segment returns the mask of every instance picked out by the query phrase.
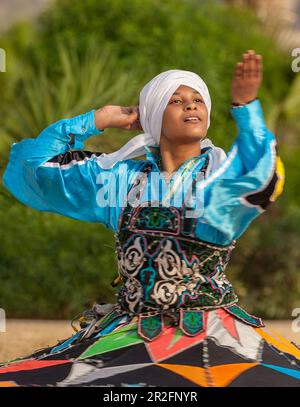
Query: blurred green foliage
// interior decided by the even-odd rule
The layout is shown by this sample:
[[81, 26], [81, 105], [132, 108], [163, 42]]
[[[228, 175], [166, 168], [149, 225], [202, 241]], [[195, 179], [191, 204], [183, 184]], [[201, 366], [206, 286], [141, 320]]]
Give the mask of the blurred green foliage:
[[1, 212], [0, 223], [1, 231], [5, 231], [5, 237], [1, 239], [0, 252], [0, 270], [1, 280], [0, 291], [1, 305], [6, 311], [8, 317], [62, 318], [71, 317], [90, 305], [95, 301], [109, 301], [113, 296], [114, 290], [110, 285], [113, 273], [116, 268], [114, 257], [114, 245], [113, 236], [103, 225], [79, 222], [51, 214], [38, 212], [20, 205], [12, 205], [5, 208], [5, 217]]
[[[299, 112], [299, 80], [291, 70], [289, 57], [279, 50], [271, 39], [266, 37], [256, 17], [249, 11], [233, 8], [217, 2], [190, 0], [144, 0], [142, 4], [140, 0], [112, 0], [108, 3], [95, 0], [60, 0], [38, 19], [37, 24], [22, 23], [14, 26], [0, 41], [0, 45], [7, 52], [7, 73], [0, 75], [2, 125], [0, 131], [0, 172], [5, 168], [11, 143], [29, 137], [36, 137], [43, 128], [64, 117], [69, 117], [108, 104], [132, 105], [138, 103], [139, 91], [153, 76], [167, 69], [184, 69], [197, 72], [207, 82], [212, 100], [211, 126], [207, 136], [228, 151], [236, 135], [236, 128], [230, 114], [230, 86], [234, 66], [246, 49], [253, 49], [264, 56], [264, 80], [259, 96], [262, 102], [267, 123], [278, 139], [280, 153], [286, 166], [287, 181], [284, 195], [268, 211], [255, 221], [240, 239], [227, 272], [248, 312], [256, 312], [267, 318], [290, 317], [292, 308], [298, 306], [300, 277], [297, 273], [300, 258], [296, 247], [300, 237], [299, 182], [299, 152], [297, 112]], [[101, 225], [84, 223], [52, 214], [37, 212], [20, 204], [1, 185], [0, 190], [1, 255], [0, 260], [0, 307], [5, 308], [8, 317], [70, 318], [95, 301], [114, 301], [113, 290], [109, 284], [116, 270], [113, 234]], [[134, 133], [107, 130], [102, 137], [91, 137], [84, 148], [109, 152], [125, 143]]]

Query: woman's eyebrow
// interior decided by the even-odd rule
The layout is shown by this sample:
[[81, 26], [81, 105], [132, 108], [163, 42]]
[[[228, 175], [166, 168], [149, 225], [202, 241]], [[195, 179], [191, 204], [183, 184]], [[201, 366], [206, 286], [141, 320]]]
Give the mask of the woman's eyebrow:
[[[179, 92], [174, 92], [173, 95], [181, 95], [181, 93]], [[201, 96], [199, 92], [195, 90], [192, 92], [195, 94], [199, 94]]]

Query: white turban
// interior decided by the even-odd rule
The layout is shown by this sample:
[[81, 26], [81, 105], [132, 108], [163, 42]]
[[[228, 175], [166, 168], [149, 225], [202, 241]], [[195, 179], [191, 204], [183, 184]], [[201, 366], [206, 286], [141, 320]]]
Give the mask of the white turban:
[[[207, 129], [209, 128], [210, 122], [211, 101], [208, 89], [201, 77], [194, 72], [174, 69], [163, 72], [157, 75], [144, 86], [140, 93], [139, 102], [140, 123], [145, 132], [132, 138], [118, 150], [109, 154], [103, 153], [97, 160], [102, 168], [112, 168], [116, 162], [140, 156], [145, 153], [144, 146], [158, 146], [160, 141], [163, 113], [172, 95], [180, 85], [190, 86], [199, 92], [202, 96], [208, 112]], [[213, 172], [226, 157], [225, 151], [218, 147], [215, 147], [210, 139], [200, 140], [201, 148], [212, 147], [210, 155], [210, 163], [207, 170], [209, 172]]]

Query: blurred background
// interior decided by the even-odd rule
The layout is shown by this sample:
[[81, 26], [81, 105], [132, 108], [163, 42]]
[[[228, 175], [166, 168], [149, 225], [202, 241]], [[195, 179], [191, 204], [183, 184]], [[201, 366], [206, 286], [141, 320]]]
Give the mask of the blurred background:
[[[284, 194], [265, 213], [255, 220], [245, 234], [239, 239], [226, 273], [240, 296], [240, 304], [250, 312], [267, 319], [291, 319], [292, 310], [300, 306], [300, 158], [300, 118], [300, 74], [292, 71], [292, 49], [300, 46], [300, 0], [277, 1], [133, 0], [59, 0], [0, 0], [0, 47], [6, 51], [6, 72], [0, 73], [0, 177], [5, 169], [11, 144], [26, 138], [36, 137], [45, 127], [62, 118], [71, 117], [108, 104], [130, 105], [137, 104], [140, 90], [153, 76], [167, 69], [184, 69], [197, 72], [207, 82], [212, 98], [212, 117], [208, 136], [216, 144], [228, 151], [237, 134], [236, 126], [230, 114], [230, 87], [234, 66], [245, 50], [252, 49], [263, 56], [264, 72], [263, 84], [259, 94], [268, 127], [277, 137], [279, 153], [286, 167], [286, 182]], [[57, 215], [35, 211], [21, 204], [1, 184], [0, 189], [0, 308], [5, 309], [7, 318], [70, 319], [95, 302], [114, 302], [115, 289], [109, 285], [116, 272], [113, 234], [102, 225], [77, 221]], [[108, 130], [101, 136], [91, 138], [85, 145], [86, 150], [111, 152], [137, 133]]]

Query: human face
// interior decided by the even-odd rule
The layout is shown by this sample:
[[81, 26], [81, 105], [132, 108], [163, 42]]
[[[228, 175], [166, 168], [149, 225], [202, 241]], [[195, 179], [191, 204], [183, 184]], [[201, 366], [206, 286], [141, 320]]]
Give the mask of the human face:
[[[161, 137], [164, 138], [173, 143], [186, 144], [200, 140], [206, 136], [207, 130], [208, 111], [203, 98], [196, 90], [191, 87], [184, 85], [180, 85], [170, 98], [163, 115], [162, 124]], [[196, 115], [200, 120], [190, 121], [186, 121], [187, 116], [191, 115]]]

